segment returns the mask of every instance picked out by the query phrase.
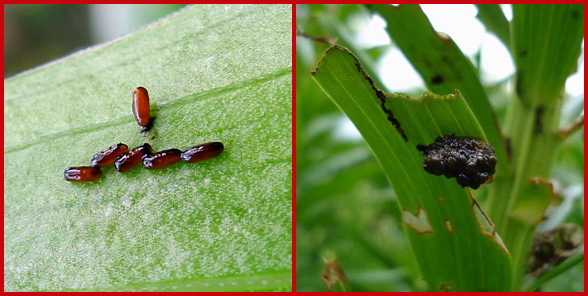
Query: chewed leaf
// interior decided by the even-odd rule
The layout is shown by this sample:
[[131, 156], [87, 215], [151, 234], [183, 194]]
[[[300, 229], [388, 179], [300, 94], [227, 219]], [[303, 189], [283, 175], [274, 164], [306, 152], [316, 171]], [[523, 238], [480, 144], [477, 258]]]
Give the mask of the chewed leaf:
[[416, 215], [408, 211], [403, 211], [403, 222], [413, 230], [420, 234], [431, 233], [433, 232], [433, 230], [428, 219], [426, 212], [421, 208], [418, 209], [418, 214]]
[[[403, 214], [403, 223], [425, 279], [432, 289], [453, 289], [459, 291], [506, 291], [510, 289], [510, 260], [507, 252], [496, 243], [495, 237], [486, 235], [478, 225], [478, 216], [471, 210], [472, 202], [468, 190], [461, 187], [455, 181], [430, 175], [423, 170], [422, 152], [416, 149], [418, 143], [431, 143], [438, 137], [453, 133], [486, 140], [484, 132], [459, 91], [444, 96], [428, 93], [419, 98], [412, 98], [404, 94], [387, 94], [380, 90], [362, 68], [359, 60], [345, 48], [335, 45], [327, 51], [312, 75], [323, 90], [357, 127], [381, 164], [397, 195]], [[492, 258], [485, 261], [479, 258]]]

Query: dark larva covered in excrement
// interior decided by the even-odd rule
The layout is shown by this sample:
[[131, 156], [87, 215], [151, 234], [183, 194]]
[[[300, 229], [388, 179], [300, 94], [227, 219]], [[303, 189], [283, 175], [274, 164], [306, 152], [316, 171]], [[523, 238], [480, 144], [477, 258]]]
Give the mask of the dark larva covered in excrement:
[[456, 137], [454, 133], [443, 137], [438, 137], [431, 145], [417, 144], [417, 150], [422, 151], [426, 158], [423, 163], [423, 167], [427, 173], [440, 176], [443, 175], [447, 178], [454, 177], [459, 185], [463, 187], [467, 186], [473, 189], [478, 189], [480, 185], [491, 181], [494, 174], [497, 161], [493, 148], [482, 139], [471, 137]]

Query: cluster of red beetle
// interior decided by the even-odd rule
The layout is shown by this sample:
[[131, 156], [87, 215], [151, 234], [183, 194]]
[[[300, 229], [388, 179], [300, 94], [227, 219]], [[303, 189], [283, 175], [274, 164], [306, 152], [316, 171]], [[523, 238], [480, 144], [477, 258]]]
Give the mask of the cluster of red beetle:
[[[146, 143], [129, 151], [127, 144], [119, 143], [111, 146], [98, 153], [92, 158], [90, 166], [86, 166], [70, 167], [65, 170], [64, 175], [65, 180], [77, 182], [92, 181], [99, 179], [102, 175], [101, 168], [114, 163], [116, 169], [120, 172], [125, 172], [142, 163], [146, 169], [159, 169], [175, 163], [181, 160], [190, 163], [198, 162], [218, 155], [223, 152], [225, 146], [220, 142], [211, 142], [200, 144], [182, 151], [178, 149], [170, 149], [164, 150], [154, 153], [152, 147]], [[142, 87], [137, 87], [133, 93], [133, 112], [136, 120], [141, 127], [141, 132], [147, 132], [151, 127], [153, 120], [150, 115], [149, 98], [147, 90]]]

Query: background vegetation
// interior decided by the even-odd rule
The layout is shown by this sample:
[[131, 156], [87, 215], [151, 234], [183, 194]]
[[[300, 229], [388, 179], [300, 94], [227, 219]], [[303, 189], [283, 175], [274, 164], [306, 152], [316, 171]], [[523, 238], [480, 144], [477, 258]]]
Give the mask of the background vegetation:
[[173, 4], [153, 5], [124, 4], [89, 5], [9, 4], [4, 6], [4, 17], [5, 39], [4, 53], [5, 55], [4, 76], [9, 77], [19, 72], [42, 64], [95, 44], [108, 41], [120, 37], [185, 6]]
[[[299, 5], [297, 13], [297, 29], [308, 36], [324, 37], [318, 41], [299, 36], [297, 40], [297, 126], [296, 130], [297, 160], [297, 234], [297, 291], [326, 290], [319, 274], [324, 266], [322, 258], [338, 258], [354, 291], [419, 291], [431, 289], [422, 279], [421, 273], [403, 231], [401, 214], [394, 191], [389, 186], [381, 167], [363, 141], [352, 133], [347, 132], [349, 123], [308, 74], [316, 65], [322, 54], [335, 40], [353, 51], [370, 74], [378, 81], [377, 68], [383, 56], [397, 45], [393, 44], [366, 48], [360, 44], [356, 25], [368, 22], [373, 16], [365, 6], [347, 5]], [[561, 203], [555, 202], [546, 210], [548, 220], [539, 225], [538, 230], [548, 229], [567, 221], [583, 226], [583, 133], [578, 132], [564, 142], [554, 156], [555, 160], [549, 178], [555, 185], [556, 192], [564, 198]], [[507, 115], [507, 106], [513, 96], [507, 80], [483, 86], [499, 122], [504, 125]], [[583, 291], [583, 264], [576, 264], [562, 275], [540, 286], [542, 291]], [[509, 24], [496, 5], [490, 9], [478, 7], [478, 18], [483, 19], [486, 12], [493, 16], [493, 21], [483, 20], [488, 30], [509, 44]], [[566, 96], [556, 128], [568, 126], [583, 113], [583, 95], [578, 98]], [[488, 201], [488, 188], [483, 187], [474, 194], [481, 202]], [[426, 90], [422, 88], [408, 91], [411, 95], [419, 95]], [[471, 60], [479, 67], [479, 53]], [[391, 94], [395, 89], [383, 89]]]

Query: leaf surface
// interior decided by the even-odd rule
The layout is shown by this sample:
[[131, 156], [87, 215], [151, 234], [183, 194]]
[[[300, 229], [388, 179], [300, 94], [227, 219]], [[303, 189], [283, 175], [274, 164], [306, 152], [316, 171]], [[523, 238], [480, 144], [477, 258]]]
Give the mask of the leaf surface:
[[[492, 224], [467, 189], [461, 188], [454, 180], [427, 174], [422, 167], [423, 159], [416, 147], [418, 143], [430, 144], [436, 137], [451, 133], [461, 136], [467, 135], [486, 139], [485, 134], [465, 100], [459, 92], [444, 96], [427, 93], [421, 98], [411, 98], [403, 94], [384, 94], [369, 78], [354, 55], [342, 46], [335, 46], [327, 50], [312, 76], [325, 92], [354, 123], [382, 165], [398, 197], [406, 233], [411, 243], [424, 278], [432, 290], [485, 291], [506, 291], [510, 289], [510, 255], [494, 230]], [[391, 116], [400, 124], [392, 125]]]
[[[5, 198], [4, 284], [6, 290], [212, 290], [244, 290], [267, 291], [291, 290], [292, 218], [291, 214], [292, 176], [291, 105], [291, 5], [199, 5], [189, 7], [128, 36], [80, 52], [5, 80]], [[64, 168], [89, 164], [93, 154], [120, 141], [132, 148], [148, 142], [157, 150], [173, 148], [183, 149], [209, 141], [223, 141], [226, 150], [220, 156], [200, 163], [178, 163], [164, 169], [151, 171], [138, 167], [124, 174], [119, 173], [111, 166], [104, 168], [102, 179], [87, 183], [70, 183], [63, 180]], [[131, 109], [132, 90], [143, 85], [150, 93], [152, 114], [157, 116], [153, 129], [145, 135], [140, 134]]]

